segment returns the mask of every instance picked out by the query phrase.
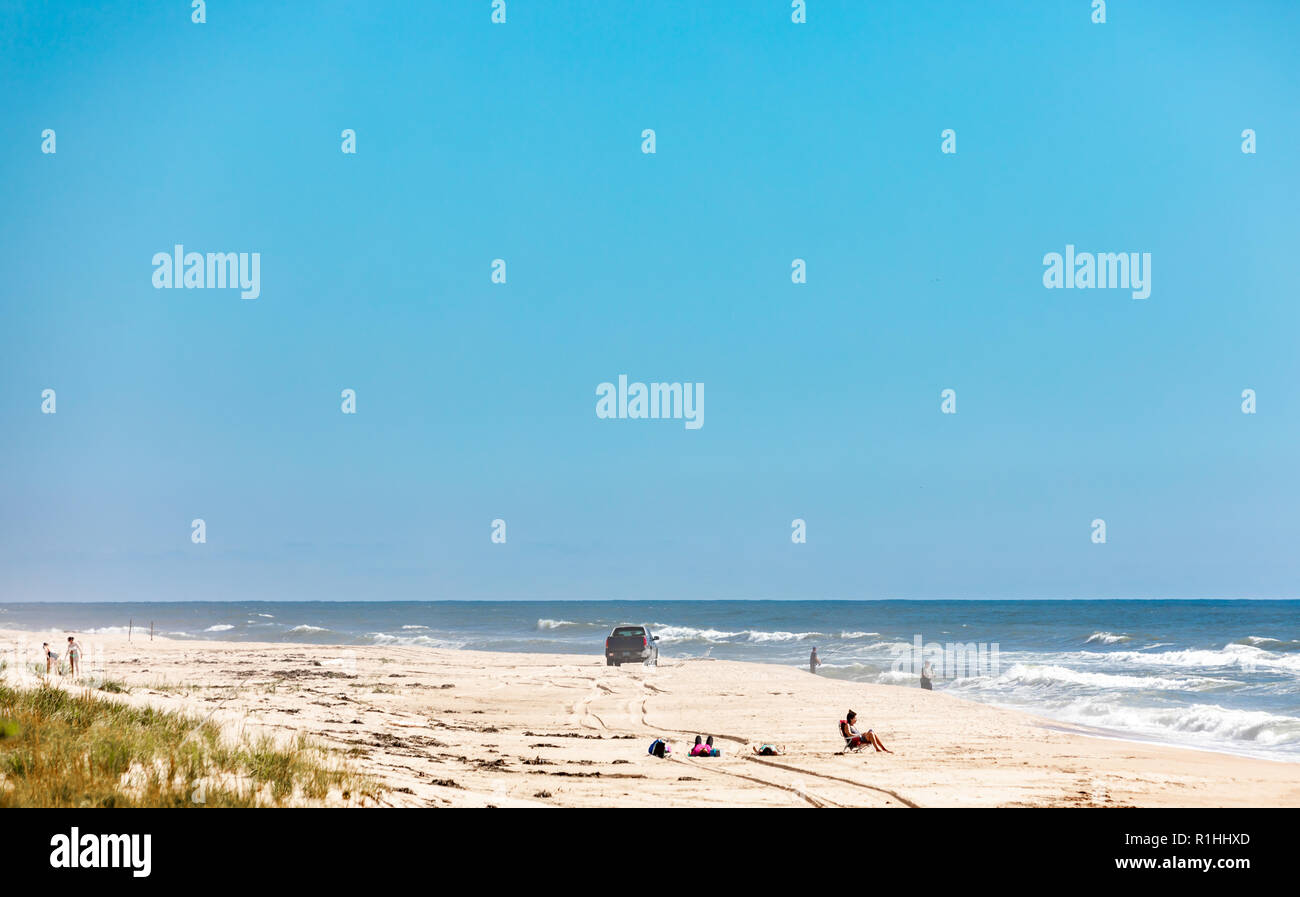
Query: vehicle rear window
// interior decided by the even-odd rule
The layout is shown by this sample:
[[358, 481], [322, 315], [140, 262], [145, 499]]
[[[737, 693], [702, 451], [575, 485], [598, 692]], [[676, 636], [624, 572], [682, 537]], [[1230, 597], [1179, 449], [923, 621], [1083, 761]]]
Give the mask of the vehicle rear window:
[[614, 629], [614, 637], [643, 637], [645, 633], [644, 627], [622, 627]]

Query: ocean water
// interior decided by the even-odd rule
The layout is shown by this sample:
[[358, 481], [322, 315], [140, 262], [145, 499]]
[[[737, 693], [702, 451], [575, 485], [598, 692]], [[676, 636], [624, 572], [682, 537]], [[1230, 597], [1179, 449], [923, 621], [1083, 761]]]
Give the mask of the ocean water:
[[646, 623], [659, 638], [662, 657], [711, 657], [806, 667], [814, 645], [823, 661], [820, 674], [842, 679], [917, 687], [919, 662], [929, 658], [936, 669], [935, 688], [971, 699], [1018, 709], [1128, 737], [1300, 762], [1300, 601], [965, 601], [365, 602], [292, 602], [0, 604], [0, 628], [62, 633], [125, 632], [129, 621], [146, 633], [151, 620], [157, 632], [174, 638], [272, 641], [299, 644], [416, 645], [496, 651], [528, 651], [600, 655], [608, 630], [620, 623]]

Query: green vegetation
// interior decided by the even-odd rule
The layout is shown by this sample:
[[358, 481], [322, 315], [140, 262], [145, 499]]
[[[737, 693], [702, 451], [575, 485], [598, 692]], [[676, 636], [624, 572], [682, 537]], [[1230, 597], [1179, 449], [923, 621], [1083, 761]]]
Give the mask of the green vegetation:
[[[86, 692], [75, 694], [47, 684], [20, 690], [0, 683], [0, 807], [101, 807], [268, 806], [330, 802], [358, 803], [377, 796], [377, 786], [333, 761], [330, 755], [301, 736], [288, 748], [267, 736], [229, 743], [216, 725], [173, 712], [132, 706]], [[123, 691], [122, 683], [106, 682], [105, 690]]]

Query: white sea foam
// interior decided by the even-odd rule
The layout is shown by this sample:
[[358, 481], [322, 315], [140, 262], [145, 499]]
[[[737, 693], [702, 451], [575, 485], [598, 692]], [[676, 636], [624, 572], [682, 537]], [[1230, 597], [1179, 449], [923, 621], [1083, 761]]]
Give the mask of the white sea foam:
[[1266, 649], [1287, 651], [1296, 650], [1293, 646], [1300, 645], [1300, 640], [1286, 640], [1269, 637], [1252, 636], [1248, 636], [1238, 641], [1247, 645]]
[[429, 628], [426, 626], [418, 625], [403, 625], [401, 628], [404, 630], [425, 630]]
[[744, 633], [699, 628], [663, 625], [656, 624], [651, 627], [653, 634], [658, 635], [663, 642], [694, 641], [718, 642], [739, 637]]
[[918, 674], [910, 671], [902, 671], [888, 670], [880, 673], [878, 680], [882, 684], [895, 684], [914, 683], [918, 681]]
[[1132, 636], [1101, 631], [1092, 633], [1085, 641], [1085, 644], [1091, 643], [1110, 644], [1124, 643], [1131, 641]]
[[217, 632], [228, 631], [234, 628], [234, 626], [230, 624], [215, 624], [208, 627], [203, 631], [208, 632]]
[[981, 677], [962, 680], [967, 687], [979, 689], [1013, 689], [1019, 686], [1042, 687], [1079, 685], [1103, 689], [1201, 691], [1233, 686], [1238, 683], [1228, 679], [1204, 677], [1183, 677], [1141, 676], [1076, 670], [1057, 665], [1038, 665], [1017, 663], [996, 677]]
[[290, 629], [289, 632], [304, 633], [325, 632], [329, 631], [327, 628], [314, 626], [306, 624], [301, 624]]
[[664, 642], [700, 641], [718, 643], [741, 640], [755, 644], [783, 643], [828, 638], [827, 633], [753, 630], [728, 631], [706, 628], [653, 624], [650, 630]]
[[878, 641], [864, 646], [863, 650], [875, 651], [886, 650], [895, 655], [901, 654], [913, 651], [915, 647], [913, 643], [901, 641]]
[[548, 619], [544, 618], [537, 621], [537, 628], [540, 630], [550, 630], [581, 625], [572, 621]]
[[755, 643], [783, 642], [798, 641], [823, 638], [825, 634], [817, 632], [759, 631], [746, 631], [745, 635], [748, 641]]
[[1245, 743], [1263, 747], [1300, 746], [1300, 719], [1276, 715], [1261, 711], [1229, 709], [1216, 705], [1202, 704], [1162, 707], [1139, 707], [1120, 704], [1112, 700], [1093, 698], [1080, 698], [1053, 713], [1056, 717], [1089, 725], [1120, 729], [1153, 736], [1186, 735], [1227, 745]]
[[425, 635], [407, 636], [400, 636], [382, 632], [375, 632], [365, 635], [376, 645], [407, 646], [416, 646], [451, 649], [461, 648], [465, 646], [464, 642], [437, 638]]
[[[92, 628], [81, 630], [70, 630], [86, 635], [129, 635], [140, 636], [142, 633], [147, 636], [149, 632], [149, 626], [111, 626]], [[170, 631], [166, 632], [159, 630], [154, 635], [173, 637], [190, 637], [190, 633], [182, 631]], [[54, 631], [59, 631], [62, 627], [44, 627]]]
[[1157, 652], [1118, 652], [1092, 656], [1103, 661], [1189, 668], [1235, 667], [1246, 670], [1263, 669], [1300, 673], [1300, 654], [1278, 655], [1253, 646], [1233, 643], [1219, 649], [1193, 649]]

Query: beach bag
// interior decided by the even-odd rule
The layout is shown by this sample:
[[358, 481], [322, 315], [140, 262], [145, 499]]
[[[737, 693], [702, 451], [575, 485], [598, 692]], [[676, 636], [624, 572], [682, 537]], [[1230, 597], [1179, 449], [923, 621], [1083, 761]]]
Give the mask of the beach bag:
[[670, 752], [668, 745], [661, 739], [655, 739], [650, 745], [648, 753], [659, 758], [664, 758], [666, 753]]

